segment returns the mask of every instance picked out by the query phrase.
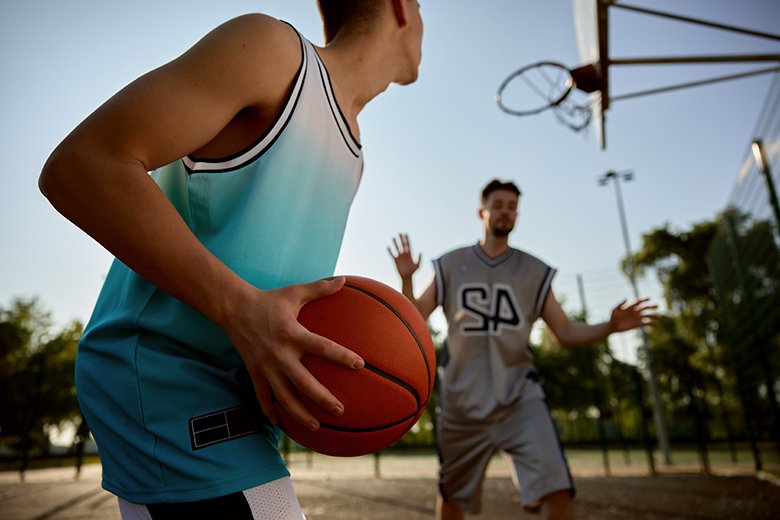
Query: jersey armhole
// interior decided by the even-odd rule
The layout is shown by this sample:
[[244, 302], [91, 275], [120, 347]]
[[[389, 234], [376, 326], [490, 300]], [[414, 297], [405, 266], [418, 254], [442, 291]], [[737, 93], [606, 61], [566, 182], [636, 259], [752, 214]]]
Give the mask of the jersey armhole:
[[541, 315], [548, 293], [550, 292], [552, 280], [557, 272], [557, 270], [551, 267], [548, 267], [538, 291], [534, 312], [534, 317], [537, 318]]
[[189, 154], [181, 159], [188, 174], [199, 172], [221, 173], [236, 170], [258, 159], [265, 151], [269, 149], [284, 130], [292, 116], [301, 94], [306, 75], [308, 60], [305, 38], [288, 22], [280, 21], [286, 25], [297, 35], [300, 47], [301, 57], [298, 69], [294, 77], [293, 87], [275, 119], [267, 129], [253, 142], [238, 152], [219, 158], [200, 158]]
[[443, 273], [442, 267], [440, 262], [440, 258], [433, 261], [434, 271], [434, 281], [436, 285], [436, 300], [437, 306], [444, 306], [445, 296], [444, 292]]

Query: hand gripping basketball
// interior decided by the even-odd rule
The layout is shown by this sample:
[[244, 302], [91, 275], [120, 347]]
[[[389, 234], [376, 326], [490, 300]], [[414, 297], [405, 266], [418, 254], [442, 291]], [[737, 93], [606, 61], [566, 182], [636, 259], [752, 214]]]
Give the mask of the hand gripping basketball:
[[422, 414], [431, 396], [435, 371], [435, 352], [425, 321], [410, 301], [399, 292], [375, 280], [347, 275], [345, 285], [335, 294], [309, 302], [300, 310], [298, 321], [311, 332], [325, 337], [357, 353], [365, 362], [364, 370], [354, 371], [310, 354], [304, 355], [302, 361], [308, 370], [344, 404], [344, 414], [337, 416], [333, 415], [302, 394], [298, 396], [321, 423], [316, 433], [294, 420], [284, 408], [275, 403], [275, 410], [283, 430], [294, 440], [303, 446], [321, 453], [338, 456], [357, 456], [381, 450], [396, 441], [412, 427]]

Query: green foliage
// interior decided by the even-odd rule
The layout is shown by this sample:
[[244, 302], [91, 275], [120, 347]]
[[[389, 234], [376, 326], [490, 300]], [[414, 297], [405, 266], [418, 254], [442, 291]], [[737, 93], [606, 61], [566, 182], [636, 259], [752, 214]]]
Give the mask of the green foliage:
[[721, 215], [719, 231], [708, 254], [708, 258], [718, 299], [720, 322], [719, 340], [723, 343], [730, 369], [729, 374], [733, 380], [745, 414], [747, 425], [759, 437], [780, 439], [780, 414], [777, 401], [777, 375], [780, 368], [780, 283], [780, 254], [774, 224], [764, 219], [757, 219], [734, 208], [730, 208]]
[[[711, 316], [715, 310], [714, 295], [706, 261], [706, 254], [718, 229], [718, 223], [708, 221], [694, 224], [690, 231], [673, 232], [666, 226], [655, 229], [643, 236], [642, 248], [633, 256], [634, 264], [640, 274], [649, 266], [655, 270], [663, 287], [667, 307], [675, 313], [685, 313], [692, 317], [707, 313]], [[704, 326], [708, 324], [705, 317]]]
[[[560, 430], [562, 440], [593, 441], [599, 439], [599, 420], [610, 422], [614, 416], [609, 401], [609, 393], [606, 383], [610, 368], [611, 356], [605, 341], [595, 345], [580, 346], [575, 348], [561, 348], [546, 328], [542, 334], [540, 344], [534, 348], [535, 362], [540, 374], [549, 406]], [[573, 319], [582, 318], [574, 315]]]
[[3, 397], [3, 405], [0, 409], [0, 444], [18, 451], [30, 448], [42, 452], [48, 444], [48, 432], [51, 427], [61, 425], [76, 418], [79, 412], [75, 396], [73, 373], [77, 347], [83, 328], [79, 322], [70, 323], [60, 330], [54, 330], [50, 314], [44, 310], [36, 299], [23, 300], [15, 299], [7, 309], [0, 307], [0, 393]]
[[[751, 428], [769, 438], [776, 425], [777, 406], [773, 392], [780, 362], [780, 257], [776, 238], [770, 223], [728, 210], [714, 220], [695, 223], [689, 229], [675, 230], [666, 225], [645, 233], [640, 249], [630, 258], [639, 276], [653, 269], [661, 282], [668, 312], [647, 332], [663, 411], [671, 437], [677, 440], [696, 440], [745, 438]], [[625, 364], [611, 357], [605, 344], [562, 350], [546, 331], [536, 351], [536, 362], [543, 378], [549, 405], [565, 442], [591, 442], [600, 437], [611, 441], [622, 438], [638, 439], [642, 437], [642, 418], [648, 419], [650, 404], [646, 384], [635, 366]], [[752, 416], [748, 426], [743, 418], [746, 414]], [[629, 262], [627, 258], [623, 264], [627, 273]]]
[[[395, 445], [399, 447], [406, 446], [433, 446], [436, 442], [436, 427], [438, 400], [438, 395], [435, 388], [424, 412], [416, 424]], [[441, 364], [443, 348], [444, 348], [444, 333], [433, 327], [429, 323], [428, 328], [431, 335], [436, 353], [436, 359], [437, 367], [436, 374], [438, 374], [438, 368]]]
[[777, 342], [779, 332], [778, 291], [780, 259], [771, 228], [766, 221], [754, 221], [729, 209], [714, 220], [696, 223], [689, 230], [673, 231], [666, 225], [644, 235], [641, 248], [632, 258], [639, 270], [655, 269], [662, 284], [668, 312], [649, 332], [658, 386], [665, 412], [670, 418], [670, 434], [690, 435], [696, 431], [699, 436], [712, 434], [721, 438], [745, 434], [744, 425], [740, 418], [745, 407], [752, 408], [744, 399], [745, 395], [755, 396], [773, 386], [773, 376], [762, 377], [758, 374], [776, 374], [778, 366], [777, 347], [773, 354], [757, 360], [758, 354], [769, 352], [764, 346]]

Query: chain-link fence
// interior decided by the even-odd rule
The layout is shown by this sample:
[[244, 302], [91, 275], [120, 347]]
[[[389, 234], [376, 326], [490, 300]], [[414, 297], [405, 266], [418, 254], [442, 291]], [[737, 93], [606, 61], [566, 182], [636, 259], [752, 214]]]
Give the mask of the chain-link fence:
[[741, 409], [743, 428], [748, 437], [757, 469], [763, 466], [761, 443], [774, 444], [780, 451], [780, 410], [778, 406], [778, 377], [780, 366], [780, 214], [776, 192], [780, 169], [780, 76], [776, 76], [765, 103], [730, 198], [728, 207], [721, 216], [719, 229], [708, 255], [708, 261], [719, 307], [723, 338], [733, 373], [735, 386]]

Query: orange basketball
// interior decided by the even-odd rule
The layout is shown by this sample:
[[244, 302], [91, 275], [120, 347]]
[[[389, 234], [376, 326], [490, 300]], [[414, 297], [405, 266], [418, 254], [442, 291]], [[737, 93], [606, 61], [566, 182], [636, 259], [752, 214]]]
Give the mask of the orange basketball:
[[358, 456], [381, 450], [402, 437], [417, 421], [428, 403], [432, 390], [436, 365], [434, 348], [425, 321], [412, 303], [397, 291], [382, 283], [363, 277], [347, 276], [345, 286], [336, 294], [310, 302], [301, 309], [298, 321], [312, 332], [330, 339], [356, 352], [365, 362], [365, 367], [357, 371], [342, 367], [317, 356], [305, 355], [302, 362], [344, 405], [344, 414], [337, 417], [320, 408], [311, 400], [301, 395], [302, 401], [321, 423], [320, 429], [314, 433], [298, 423], [277, 403], [276, 410], [282, 429], [297, 443], [314, 451], [333, 456]]

